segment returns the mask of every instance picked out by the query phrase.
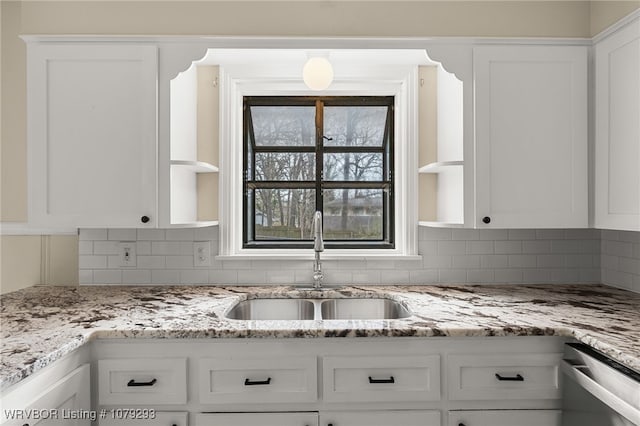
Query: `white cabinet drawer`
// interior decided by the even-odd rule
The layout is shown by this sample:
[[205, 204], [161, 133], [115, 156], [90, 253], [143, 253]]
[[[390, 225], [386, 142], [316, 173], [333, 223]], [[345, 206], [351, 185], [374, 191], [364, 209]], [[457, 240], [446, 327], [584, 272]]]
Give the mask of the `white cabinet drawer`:
[[248, 403], [315, 402], [317, 398], [317, 358], [313, 356], [301, 357], [227, 358], [211, 358], [201, 359], [199, 365], [199, 398], [201, 403], [206, 404]]
[[561, 410], [486, 410], [484, 411], [449, 411], [449, 417], [448, 426], [561, 426]]
[[477, 354], [475, 355], [449, 355], [448, 360], [448, 372], [449, 396], [451, 400], [536, 399], [555, 399], [560, 398], [558, 370], [562, 354]]
[[148, 419], [126, 419], [124, 415], [120, 416], [118, 411], [107, 412], [107, 418], [100, 420], [99, 425], [102, 426], [188, 426], [188, 412], [156, 412]]
[[204, 413], [195, 415], [195, 422], [193, 426], [289, 426], [318, 426], [318, 413], [313, 413]]
[[384, 411], [348, 412], [322, 412], [320, 418], [320, 426], [327, 426], [331, 425], [336, 426], [440, 426], [440, 412], [433, 410], [429, 411], [419, 410], [386, 410]]
[[98, 378], [99, 404], [104, 405], [124, 404], [128, 405], [143, 404], [149, 405], [172, 404], [185, 404], [187, 399], [186, 384], [186, 358], [165, 358], [159, 359], [149, 358], [133, 359], [104, 359], [98, 361]]
[[407, 401], [431, 401], [440, 399], [440, 355], [430, 355], [428, 356], [391, 356], [369, 357], [365, 356], [349, 357], [324, 357], [323, 364], [324, 400], [328, 402]]

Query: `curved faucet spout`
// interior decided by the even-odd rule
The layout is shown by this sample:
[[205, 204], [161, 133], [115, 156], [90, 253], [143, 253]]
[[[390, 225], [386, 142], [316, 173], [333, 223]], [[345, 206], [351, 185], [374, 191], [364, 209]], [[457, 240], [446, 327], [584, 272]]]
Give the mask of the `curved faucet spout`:
[[322, 231], [322, 212], [317, 210], [314, 214], [313, 219], [314, 241], [314, 252], [320, 252], [324, 251], [324, 247]]

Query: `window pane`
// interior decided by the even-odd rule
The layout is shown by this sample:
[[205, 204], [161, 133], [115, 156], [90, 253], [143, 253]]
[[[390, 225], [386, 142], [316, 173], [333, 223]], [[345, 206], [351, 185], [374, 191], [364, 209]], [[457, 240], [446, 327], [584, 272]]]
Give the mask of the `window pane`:
[[382, 153], [332, 153], [324, 155], [324, 179], [328, 181], [379, 181], [383, 180], [383, 158]]
[[310, 239], [312, 217], [315, 210], [315, 190], [309, 189], [255, 189], [255, 240], [275, 239], [282, 240], [293, 240]]
[[336, 190], [324, 190], [323, 195], [324, 208], [323, 233], [326, 240], [381, 240], [383, 236], [382, 228], [383, 210], [383, 189], [338, 189]]
[[256, 153], [255, 159], [256, 165], [256, 173], [255, 180], [280, 181], [284, 180], [293, 181], [310, 181], [315, 180], [315, 154], [309, 153]]
[[324, 146], [374, 146], [378, 147], [382, 146], [384, 139], [384, 132], [386, 123], [388, 106], [351, 106], [347, 107], [324, 107]]
[[315, 107], [311, 106], [307, 107], [277, 106], [253, 106], [251, 109], [251, 115], [256, 146], [315, 146]]

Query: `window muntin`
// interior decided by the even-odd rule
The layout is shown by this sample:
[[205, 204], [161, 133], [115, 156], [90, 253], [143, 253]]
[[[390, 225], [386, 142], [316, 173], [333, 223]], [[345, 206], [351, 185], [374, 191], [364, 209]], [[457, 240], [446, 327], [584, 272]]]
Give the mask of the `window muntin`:
[[313, 212], [318, 209], [323, 212], [325, 247], [330, 248], [394, 248], [393, 211], [393, 185], [391, 167], [393, 163], [393, 97], [288, 97], [256, 96], [244, 98], [244, 148], [243, 247], [248, 248], [308, 248], [312, 247], [311, 222]]

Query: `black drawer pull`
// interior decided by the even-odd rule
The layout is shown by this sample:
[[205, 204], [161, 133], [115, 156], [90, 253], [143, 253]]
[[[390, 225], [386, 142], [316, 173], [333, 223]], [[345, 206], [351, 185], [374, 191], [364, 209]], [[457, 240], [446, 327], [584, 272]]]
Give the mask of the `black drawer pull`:
[[499, 375], [501, 374], [496, 373], [495, 376], [499, 381], [524, 381], [524, 377], [517, 373], [515, 377], [506, 377]]
[[148, 382], [137, 382], [133, 379], [130, 380], [127, 384], [128, 387], [139, 387], [152, 386], [158, 381], [155, 378]]
[[458, 426], [465, 426], [465, 424], [463, 423], [459, 423]]
[[395, 380], [393, 376], [389, 376], [391, 377], [387, 379], [375, 379], [370, 376], [368, 377], [370, 385], [371, 384], [386, 383], [395, 383]]
[[245, 378], [244, 384], [245, 386], [260, 385], [269, 385], [271, 380], [271, 378], [270, 377], [265, 380], [261, 381], [253, 381], [247, 378], [246, 380]]

